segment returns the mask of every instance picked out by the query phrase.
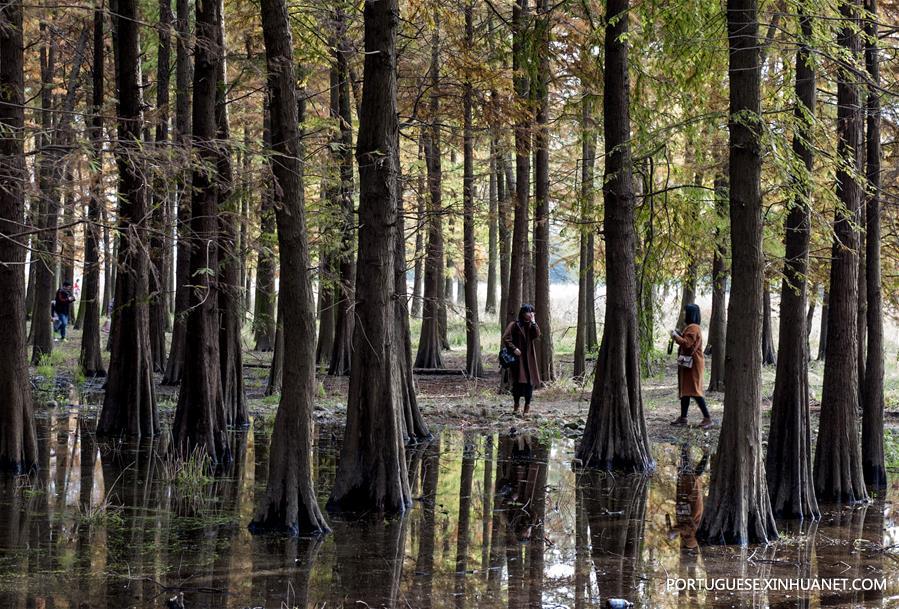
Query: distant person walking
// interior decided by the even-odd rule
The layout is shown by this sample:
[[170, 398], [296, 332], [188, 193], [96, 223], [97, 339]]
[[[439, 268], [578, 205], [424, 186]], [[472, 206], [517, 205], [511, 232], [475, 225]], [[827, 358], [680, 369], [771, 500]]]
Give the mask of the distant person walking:
[[508, 368], [508, 377], [511, 387], [514, 400], [514, 413], [519, 411], [521, 398], [525, 401], [523, 414], [528, 414], [535, 385], [540, 387], [541, 383], [535, 341], [541, 337], [541, 332], [535, 320], [535, 308], [529, 304], [524, 304], [520, 309], [517, 319], [509, 324], [502, 335], [501, 344], [514, 354], [517, 360]]
[[53, 313], [55, 317], [54, 329], [59, 332], [61, 341], [65, 341], [67, 326], [69, 322], [71, 313], [71, 303], [75, 301], [75, 297], [72, 293], [72, 284], [66, 280], [57, 291], [53, 303]]
[[704, 361], [702, 332], [700, 327], [701, 315], [698, 305], [690, 304], [685, 306], [685, 327], [681, 333], [674, 329], [671, 333], [672, 338], [678, 345], [678, 382], [681, 411], [680, 417], [670, 423], [675, 426], [686, 426], [688, 422], [687, 415], [691, 397], [695, 400], [703, 416], [700, 428], [707, 429], [713, 425], [704, 398], [703, 383]]

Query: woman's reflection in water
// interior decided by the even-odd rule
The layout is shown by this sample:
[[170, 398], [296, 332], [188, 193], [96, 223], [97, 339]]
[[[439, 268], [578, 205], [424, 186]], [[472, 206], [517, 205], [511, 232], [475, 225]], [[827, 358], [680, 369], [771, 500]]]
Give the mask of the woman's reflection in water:
[[508, 575], [508, 607], [542, 607], [542, 602], [545, 539], [543, 527], [545, 514], [545, 496], [547, 476], [548, 445], [539, 441], [536, 437], [515, 434], [500, 437], [498, 473], [496, 483], [495, 509], [502, 515]]
[[[702, 446], [702, 455], [698, 462], [694, 463], [691, 453], [691, 446], [685, 442], [681, 446], [676, 487], [675, 515], [673, 524], [670, 513], [665, 515], [669, 539], [680, 538], [680, 562], [679, 577], [683, 579], [696, 579], [699, 554], [699, 545], [695, 535], [703, 514], [703, 478], [709, 459], [709, 446]], [[682, 590], [678, 594], [678, 605], [694, 603], [698, 593], [694, 590]]]

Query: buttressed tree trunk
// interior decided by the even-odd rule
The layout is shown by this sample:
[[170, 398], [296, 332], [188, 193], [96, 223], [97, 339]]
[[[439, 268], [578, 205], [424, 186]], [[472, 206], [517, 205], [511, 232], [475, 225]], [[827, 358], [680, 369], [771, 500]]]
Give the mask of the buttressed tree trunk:
[[444, 254], [442, 192], [442, 178], [439, 121], [439, 21], [435, 26], [433, 35], [430, 77], [432, 88], [430, 102], [430, 125], [423, 133], [429, 195], [428, 224], [428, 237], [424, 279], [424, 297], [421, 330], [415, 364], [417, 368], [443, 368], [441, 349], [440, 322], [442, 304], [445, 296], [444, 291]]
[[796, 132], [793, 138], [793, 152], [804, 168], [791, 177], [796, 194], [786, 221], [784, 276], [781, 285], [779, 351], [766, 459], [767, 482], [773, 511], [777, 517], [818, 519], [819, 513], [812, 478], [812, 449], [810, 435], [808, 373], [808, 348], [806, 326], [807, 285], [810, 227], [811, 179], [813, 165], [813, 120], [815, 109], [815, 71], [811, 59], [809, 43], [812, 35], [812, 22], [801, 3], [799, 13], [801, 36], [796, 56]]
[[512, 36], [513, 40], [513, 83], [516, 98], [520, 106], [517, 110], [518, 117], [514, 126], [516, 190], [508, 287], [506, 298], [505, 324], [515, 321], [522, 302], [524, 288], [525, 266], [530, 264], [527, 248], [528, 215], [530, 176], [530, 116], [529, 91], [530, 87], [527, 36], [528, 12], [528, 0], [516, 0], [513, 10]]
[[290, 23], [285, 0], [261, 0], [261, 11], [265, 46], [273, 147], [272, 164], [274, 178], [282, 195], [282, 204], [277, 210], [277, 217], [282, 273], [282, 300], [288, 299], [297, 314], [285, 318], [279, 315], [284, 335], [281, 347], [290, 349], [289, 360], [292, 364], [286, 367], [280, 401], [272, 434], [266, 492], [250, 527], [250, 531], [280, 530], [295, 535], [311, 536], [328, 532], [328, 527], [318, 507], [312, 481], [312, 409], [315, 378], [315, 326], [313, 292], [308, 272], [309, 259], [304, 210], [300, 122], [295, 73]]
[[534, 285], [536, 320], [543, 334], [538, 346], [540, 354], [538, 361], [541, 381], [555, 381], [554, 351], [552, 337], [549, 269], [550, 247], [549, 216], [549, 170], [548, 129], [550, 61], [550, 34], [551, 26], [548, 0], [537, 0], [537, 28], [539, 64], [535, 86], [537, 100], [535, 142], [535, 185], [534, 266]]
[[604, 83], [603, 93], [604, 135], [606, 157], [604, 187], [607, 288], [604, 329], [596, 366], [589, 414], [577, 456], [585, 466], [606, 469], [618, 469], [641, 472], [654, 468], [644, 417], [641, 391], [637, 309], [637, 290], [635, 265], [634, 198], [630, 144], [629, 84], [627, 44], [629, 0], [608, 0], [606, 12]]
[[425, 157], [424, 136], [420, 135], [418, 141], [418, 160], [416, 198], [417, 204], [414, 249], [414, 272], [411, 314], [413, 318], [421, 318], [422, 314], [423, 284], [423, 270], [424, 242], [423, 235], [426, 218], [425, 171], [424, 165]]
[[179, 163], [177, 178], [178, 189], [177, 220], [177, 244], [176, 255], [174, 317], [170, 348], [162, 381], [162, 385], [176, 385], [180, 383], [183, 370], [186, 341], [186, 314], [190, 303], [189, 270], [191, 249], [189, 226], [190, 220], [189, 167], [188, 160], [190, 152], [191, 108], [190, 86], [191, 82], [190, 43], [190, 0], [176, 0], [176, 57], [175, 76], [176, 80], [175, 103], [175, 140]]
[[726, 254], [727, 250], [726, 235], [727, 231], [722, 229], [727, 220], [727, 206], [726, 179], [721, 175], [715, 182], [715, 209], [717, 225], [715, 231], [715, 246], [712, 270], [712, 282], [713, 286], [712, 303], [709, 330], [709, 344], [711, 357], [709, 391], [721, 392], [725, 389], [724, 369], [726, 334], [726, 288], [728, 275], [726, 265]]
[[727, 384], [719, 443], [720, 450], [712, 468], [709, 492], [697, 537], [707, 544], [732, 544], [764, 543], [778, 537], [767, 489], [761, 434], [761, 361], [758, 351], [761, 340], [761, 321], [759, 313], [763, 304], [762, 211], [761, 189], [760, 94], [761, 68], [759, 45], [757, 0], [727, 0], [727, 22], [729, 46], [729, 169], [730, 229], [733, 257], [732, 286], [728, 309], [725, 373]]
[[52, 353], [53, 339], [49, 303], [54, 294], [55, 256], [57, 232], [56, 228], [58, 211], [58, 190], [51, 188], [53, 169], [51, 140], [53, 136], [53, 95], [56, 49], [55, 34], [47, 31], [47, 24], [41, 20], [40, 29], [42, 40], [40, 51], [40, 65], [41, 85], [40, 89], [41, 107], [40, 113], [41, 133], [36, 139], [35, 170], [39, 192], [32, 202], [34, 225], [42, 231], [32, 240], [36, 248], [31, 254], [34, 270], [32, 316], [29, 339], [32, 345], [32, 364], [37, 365], [43, 355]]
[[[0, 239], [0, 281], [4, 288], [0, 293], [0, 341], [4, 345], [0, 352], [0, 470], [20, 474], [32, 469], [37, 463], [37, 444], [28, 371], [25, 359], [25, 290], [23, 270], [26, 250], [12, 239]], [[27, 178], [24, 152], [24, 69], [23, 4], [21, 0], [13, 0], [0, 7], [0, 138], [0, 234], [9, 235], [20, 231], [25, 218], [24, 187]]]
[[588, 249], [593, 229], [594, 172], [596, 148], [596, 130], [593, 116], [595, 101], [586, 89], [583, 92], [581, 130], [581, 162], [580, 241], [578, 287], [578, 302], [573, 373], [574, 378], [583, 378], [586, 373], [586, 356], [588, 337], [589, 308], [593, 305], [592, 294], [595, 286], [588, 284], [588, 265], [592, 260]]
[[167, 289], [167, 278], [165, 274], [166, 252], [169, 246], [165, 233], [166, 225], [166, 209], [168, 205], [168, 194], [165, 182], [166, 178], [161, 173], [168, 170], [168, 141], [171, 32], [172, 21], [171, 0], [159, 0], [159, 9], [155, 122], [155, 134], [154, 143], [156, 156], [163, 165], [155, 171], [155, 179], [156, 187], [151, 190], [151, 208], [153, 229], [150, 236], [151, 271], [149, 275], [151, 299], [150, 304], [150, 325], [151, 357], [155, 372], [165, 372], [167, 311], [165, 293]]
[[88, 203], [88, 221], [85, 227], [85, 247], [84, 280], [81, 297], [81, 308], [84, 312], [81, 349], [79, 363], [82, 372], [86, 377], [105, 376], [106, 372], [102, 359], [100, 336], [100, 302], [99, 287], [100, 275], [99, 252], [100, 224], [102, 220], [102, 207], [104, 203], [102, 197], [102, 151], [103, 121], [102, 108], [104, 101], [104, 16], [103, 1], [99, 0], [94, 10], [93, 56], [92, 71], [92, 104], [90, 121], [91, 159], [90, 196]]
[[219, 216], [220, 210], [216, 177], [220, 156], [216, 140], [217, 131], [216, 110], [217, 85], [223, 53], [219, 31], [222, 27], [220, 2], [215, 1], [197, 3], [196, 18], [196, 34], [192, 113], [193, 121], [193, 144], [197, 151], [197, 159], [192, 174], [190, 280], [193, 286], [187, 317], [187, 336], [184, 371], [172, 431], [176, 452], [184, 456], [197, 447], [202, 448], [214, 464], [227, 463], [232, 459], [225, 431], [227, 423], [221, 384], [219, 326], [219, 285], [221, 281], [219, 263]]
[[339, 123], [339, 141], [336, 146], [339, 171], [339, 185], [337, 192], [339, 203], [341, 238], [337, 256], [340, 274], [335, 305], [335, 332], [328, 373], [332, 375], [346, 375], [350, 372], [355, 300], [353, 288], [356, 273], [354, 255], [355, 235], [353, 201], [353, 179], [352, 122], [348, 65], [350, 49], [346, 36], [346, 20], [342, 8], [335, 11], [336, 44], [335, 55], [337, 83], [336, 117]]
[[[401, 377], [403, 435], [406, 444], [413, 444], [430, 439], [432, 436], [423, 418], [418, 406], [412, 366], [412, 353], [409, 317], [409, 300], [408, 296], [405, 239], [399, 237], [405, 235], [404, 213], [397, 213], [397, 237], [394, 247], [394, 289], [397, 296], [394, 301], [396, 342], [399, 351], [397, 358]], [[399, 144], [397, 140], [393, 149], [395, 166], [400, 169], [399, 152]], [[398, 200], [403, 201], [401, 192]]]
[[[843, 68], [838, 73], [837, 94], [838, 108], [837, 119], [839, 168], [837, 174], [837, 197], [842, 205], [836, 207], [831, 262], [826, 354], [821, 401], [821, 413], [814, 468], [815, 488], [820, 501], [852, 502], [867, 500], [856, 414], [859, 406], [857, 349], [858, 265], [859, 232], [856, 228], [863, 191], [855, 176], [862, 175], [863, 120], [856, 75], [848, 68]], [[860, 51], [859, 36], [855, 30], [859, 7], [856, 1], [846, 1], [839, 6], [843, 22], [837, 41], [849, 56], [856, 57]]]
[[[463, 202], [464, 280], [466, 332], [466, 373], [473, 378], [483, 376], [479, 328], [479, 320], [477, 300], [477, 270], [475, 258], [474, 195], [474, 162], [472, 120], [472, 110], [473, 96], [470, 75], [466, 75], [463, 98], [464, 129], [463, 140]], [[465, 22], [466, 44], [471, 49], [474, 43], [473, 10], [470, 3], [465, 5]]]
[[881, 128], [879, 51], [878, 47], [877, 0], [866, 0], [865, 7], [871, 17], [865, 21], [866, 44], [865, 49], [866, 65], [870, 80], [867, 103], [867, 158], [866, 172], [868, 187], [866, 202], [866, 243], [867, 345], [863, 399], [862, 438], [862, 458], [865, 481], [868, 489], [879, 490], [886, 488], [887, 480], [884, 464], [883, 434], [884, 384], [884, 361], [881, 278], [881, 213], [880, 209], [881, 177], [881, 154], [880, 134]]
[[398, 0], [380, 0], [365, 3], [364, 83], [356, 154], [360, 184], [358, 266], [367, 270], [356, 277], [357, 316], [347, 409], [347, 423], [335, 482], [327, 507], [334, 512], [364, 512], [380, 514], [400, 514], [412, 506], [402, 436], [402, 378], [399, 368], [394, 303], [394, 272], [395, 240], [402, 237], [396, 230], [399, 198], [397, 154], [393, 149], [398, 143], [396, 101], [396, 35], [399, 19]]
[[[233, 427], [244, 427], [250, 425], [243, 379], [243, 348], [241, 335], [243, 314], [242, 287], [240, 280], [240, 251], [238, 246], [240, 203], [240, 197], [236, 196], [233, 186], [234, 180], [226, 93], [228, 85], [226, 78], [227, 71], [224, 58], [219, 64], [216, 80], [216, 125], [218, 142], [216, 150], [218, 156], [215, 187], [220, 207], [219, 226], [220, 276], [218, 297], [219, 311], [220, 378], [227, 425]], [[218, 29], [220, 47], [225, 57], [224, 28]]]
[[144, 181], [145, 169], [141, 165], [141, 147], [142, 102], [140, 71], [139, 25], [140, 19], [136, 0], [119, 0], [113, 19], [116, 36], [114, 45], [118, 107], [118, 139], [116, 147], [116, 157], [119, 174], [118, 198], [119, 240], [111, 337], [109, 374], [105, 389], [103, 405], [97, 427], [98, 435], [154, 436], [159, 432], [159, 425], [149, 341], [149, 315], [148, 262], [145, 255], [148, 209]]

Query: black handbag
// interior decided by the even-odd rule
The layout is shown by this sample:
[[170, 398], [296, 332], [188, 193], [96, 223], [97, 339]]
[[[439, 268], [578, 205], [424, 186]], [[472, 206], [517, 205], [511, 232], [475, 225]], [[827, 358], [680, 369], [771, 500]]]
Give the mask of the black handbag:
[[506, 369], [510, 367], [517, 362], [517, 358], [513, 352], [509, 351], [504, 345], [500, 350], [498, 358], [499, 362], [501, 368]]

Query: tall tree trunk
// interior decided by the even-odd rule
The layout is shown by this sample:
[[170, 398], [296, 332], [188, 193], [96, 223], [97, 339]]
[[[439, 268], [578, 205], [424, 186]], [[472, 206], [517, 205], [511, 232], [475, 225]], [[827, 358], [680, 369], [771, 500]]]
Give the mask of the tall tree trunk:
[[273, 343], [272, 358], [265, 393], [266, 396], [276, 395], [281, 393], [284, 374], [284, 323], [283, 304], [280, 299], [277, 304], [277, 312], [275, 336]]
[[868, 189], [865, 208], [866, 218], [866, 277], [867, 309], [867, 345], [862, 410], [862, 465], [866, 484], [869, 489], [881, 490], [886, 488], [887, 480], [884, 464], [883, 430], [884, 388], [884, 362], [881, 272], [881, 216], [880, 205], [881, 183], [881, 157], [880, 128], [881, 124], [879, 51], [878, 47], [877, 0], [866, 0], [865, 7], [869, 15], [865, 22], [866, 43], [865, 48], [866, 65], [870, 81], [868, 88], [867, 113], [866, 173]]
[[68, 159], [65, 163], [63, 184], [64, 188], [62, 228], [60, 235], [60, 280], [74, 286], [75, 280], [75, 238], [73, 226], [73, 222], [75, 215], [75, 185], [74, 162]]
[[442, 191], [442, 177], [439, 120], [439, 20], [436, 12], [433, 35], [430, 72], [431, 92], [429, 111], [430, 124], [425, 132], [423, 127], [422, 139], [424, 143], [429, 195], [427, 252], [425, 261], [424, 296], [421, 330], [415, 362], [415, 368], [443, 368], [441, 349], [441, 315], [446, 295], [444, 291], [444, 253]]
[[108, 212], [104, 201], [100, 209], [101, 217], [101, 221], [103, 225], [102, 235], [103, 245], [103, 275], [104, 279], [103, 288], [103, 299], [101, 307], [101, 315], [108, 318], [111, 314], [111, 305], [113, 293], [115, 276], [115, 269], [114, 262], [117, 245], [113, 243], [110, 236]]
[[364, 10], [365, 42], [364, 81], [356, 156], [359, 168], [360, 185], [358, 267], [367, 270], [356, 277], [357, 308], [353, 355], [347, 409], [347, 422], [335, 483], [327, 505], [330, 511], [387, 514], [403, 513], [411, 504], [402, 433], [402, 377], [396, 348], [394, 242], [404, 236], [396, 232], [399, 196], [397, 157], [398, 131], [396, 105], [396, 32], [399, 20], [398, 0], [366, 2]]
[[216, 79], [216, 100], [215, 113], [218, 144], [215, 188], [219, 206], [219, 239], [217, 245], [220, 252], [220, 280], [218, 284], [220, 377], [226, 424], [230, 427], [247, 427], [249, 423], [243, 377], [243, 347], [241, 334], [243, 310], [240, 275], [240, 250], [238, 243], [241, 201], [233, 186], [234, 182], [226, 92], [228, 87], [226, 75], [223, 11], [220, 7], [219, 47], [222, 51], [222, 60], [219, 64]]
[[424, 240], [423, 236], [426, 222], [425, 166], [425, 148], [423, 134], [418, 141], [416, 202], [417, 201], [415, 238], [414, 245], [414, 272], [411, 314], [413, 318], [421, 318], [423, 305], [423, 275]]
[[[38, 452], [28, 371], [25, 358], [25, 290], [23, 268], [25, 257], [25, 249], [12, 239], [0, 239], [0, 282], [5, 287], [0, 293], [0, 340], [4, 346], [0, 351], [0, 470], [21, 474], [34, 468], [37, 463]], [[24, 188], [27, 178], [24, 150], [25, 133], [24, 128], [24, 66], [23, 5], [21, 0], [13, 0], [0, 6], [0, 142], [0, 234], [9, 235], [19, 232], [25, 219]]]
[[596, 244], [595, 245], [596, 234], [596, 230], [590, 230], [587, 239], [586, 284], [587, 288], [586, 299], [586, 310], [587, 314], [586, 329], [586, 347], [587, 351], [595, 351], [598, 346], [596, 315], [596, 289], [595, 266]]
[[[318, 295], [318, 302], [317, 306], [319, 325], [316, 347], [316, 363], [325, 366], [330, 365], [330, 356], [334, 341], [335, 323], [335, 291], [333, 285], [334, 267], [333, 258], [325, 241], [325, 234], [328, 227], [323, 226], [319, 234], [321, 242], [319, 252]], [[322, 195], [325, 200], [330, 193], [326, 193]]]
[[[275, 307], [275, 246], [277, 239], [275, 232], [275, 196], [274, 187], [270, 185], [263, 190], [259, 213], [259, 245], [256, 266], [256, 308], [253, 312], [253, 326], [256, 351], [272, 351], [275, 346]], [[271, 130], [268, 125], [272, 120], [266, 111], [262, 135], [266, 149], [272, 146]], [[268, 166], [267, 171], [273, 170]]]
[[169, 355], [162, 381], [162, 385], [179, 385], [183, 373], [185, 361], [187, 311], [190, 305], [190, 257], [191, 253], [190, 232], [190, 220], [191, 216], [189, 174], [191, 146], [191, 96], [190, 91], [192, 76], [190, 57], [191, 52], [190, 25], [190, 0], [176, 0], [176, 15], [175, 116], [175, 132], [174, 136], [179, 162], [177, 178], [177, 243], [176, 252], [174, 317]]
[[106, 372], [102, 359], [100, 336], [100, 306], [99, 283], [100, 279], [99, 248], [100, 227], [103, 217], [102, 209], [104, 205], [103, 196], [102, 148], [103, 128], [104, 80], [104, 11], [103, 0], [99, 0], [94, 8], [93, 25], [92, 100], [90, 121], [91, 159], [90, 197], [88, 203], [88, 221], [85, 225], [84, 279], [81, 296], [81, 309], [84, 313], [84, 318], [79, 366], [86, 377], [105, 376]]
[[[269, 183], [262, 191], [259, 215], [260, 221], [260, 232], [257, 262], [255, 307], [253, 319], [255, 350], [267, 352], [274, 350], [276, 327], [276, 306], [275, 277], [276, 265], [274, 249], [277, 241], [275, 221], [276, 195], [273, 184]], [[270, 126], [271, 118], [267, 110], [264, 116], [263, 138], [265, 149], [272, 147], [272, 136]], [[266, 173], [272, 172], [270, 159], [266, 164]]]
[[529, 52], [527, 26], [529, 18], [528, 0], [517, 0], [513, 7], [512, 33], [513, 43], [513, 81], [515, 96], [520, 107], [517, 112], [518, 117], [514, 127], [515, 151], [516, 196], [514, 206], [514, 214], [508, 290], [506, 298], [505, 323], [510, 323], [516, 319], [525, 294], [525, 267], [530, 265], [527, 243], [530, 172], [530, 151], [531, 147], [530, 124], [530, 105]]
[[826, 356], [827, 335], [827, 331], [829, 312], [829, 288], [824, 290], [822, 300], [821, 314], [819, 334], [819, 340], [817, 358], [816, 356], [817, 361], [824, 361]]
[[52, 139], [55, 133], [53, 126], [53, 94], [56, 50], [55, 33], [47, 31], [47, 23], [40, 21], [40, 32], [43, 39], [40, 50], [41, 100], [40, 120], [41, 132], [35, 143], [38, 154], [35, 160], [35, 170], [38, 188], [38, 198], [33, 216], [36, 225], [41, 231], [34, 240], [36, 247], [30, 254], [35, 261], [34, 286], [34, 299], [29, 339], [32, 345], [32, 364], [37, 365], [43, 356], [52, 352], [53, 338], [50, 303], [53, 298], [57, 239], [58, 189], [52, 187], [53, 169]]
[[727, 383], [719, 446], [728, 448], [719, 452], [712, 468], [709, 492], [697, 537], [706, 544], [734, 544], [763, 543], [778, 537], [767, 489], [761, 431], [761, 361], [757, 350], [761, 340], [761, 321], [759, 313], [763, 305], [762, 210], [761, 187], [760, 97], [761, 69], [758, 29], [758, 0], [727, 0], [727, 22], [729, 46], [729, 167], [730, 227], [733, 262], [731, 297], [728, 304], [725, 373]]
[[585, 466], [643, 472], [654, 467], [643, 411], [641, 388], [640, 348], [638, 335], [634, 216], [635, 203], [632, 179], [632, 160], [630, 146], [630, 100], [627, 45], [629, 0], [606, 0], [604, 87], [603, 91], [604, 139], [606, 156], [604, 186], [607, 292], [603, 335], [596, 366], [590, 407], [582, 441], [576, 455]]
[[550, 61], [551, 27], [548, 0], [537, 0], [537, 51], [539, 62], [535, 86], [536, 104], [536, 127], [534, 139], [535, 155], [534, 169], [535, 173], [534, 261], [534, 301], [536, 312], [535, 317], [543, 335], [538, 345], [540, 377], [544, 383], [556, 380], [551, 322], [551, 307], [549, 269], [550, 263], [550, 242], [549, 167], [548, 132]]
[[[245, 122], [243, 132], [243, 150], [241, 155], [242, 175], [240, 183], [240, 195], [239, 232], [238, 236], [240, 263], [240, 283], [242, 310], [241, 315], [241, 326], [246, 322], [246, 314], [250, 309], [250, 288], [251, 280], [249, 270], [249, 265], [251, 257], [251, 250], [248, 241], [250, 210], [252, 198], [251, 181], [252, 163], [250, 150], [251, 146], [250, 128], [248, 123]], [[253, 53], [250, 44], [251, 38], [247, 37], [247, 62], [252, 61]]]
[[342, 9], [338, 8], [335, 12], [336, 45], [335, 52], [336, 74], [336, 118], [339, 124], [339, 141], [336, 146], [336, 159], [339, 170], [339, 186], [337, 190], [339, 206], [341, 237], [337, 259], [340, 275], [338, 286], [335, 319], [335, 333], [328, 373], [332, 375], [347, 375], [350, 371], [354, 321], [355, 297], [353, 287], [356, 272], [354, 256], [355, 234], [355, 222], [353, 204], [353, 159], [352, 122], [348, 64], [350, 48], [346, 36], [346, 19]]
[[150, 328], [151, 356], [155, 372], [165, 372], [167, 312], [165, 294], [168, 282], [164, 271], [166, 255], [169, 246], [166, 236], [166, 209], [168, 205], [168, 196], [164, 176], [159, 174], [169, 169], [168, 145], [169, 97], [172, 13], [170, 0], [159, 0], [158, 40], [155, 129], [155, 145], [157, 155], [163, 166], [156, 170], [156, 187], [151, 192], [152, 200], [151, 204], [153, 229], [150, 235], [150, 253], [152, 266], [149, 278], [150, 284]]
[[227, 463], [232, 459], [226, 435], [227, 422], [221, 383], [219, 321], [219, 292], [222, 279], [220, 266], [219, 237], [220, 208], [217, 173], [222, 152], [218, 149], [216, 112], [217, 86], [223, 59], [220, 30], [222, 26], [221, 6], [218, 0], [196, 3], [196, 35], [192, 109], [192, 140], [198, 154], [192, 174], [190, 280], [192, 285], [186, 323], [187, 336], [184, 369], [172, 431], [175, 452], [186, 457], [195, 447], [201, 447], [214, 464]]
[[806, 316], [807, 348], [810, 359], [811, 357], [811, 353], [810, 338], [818, 296], [818, 283], [813, 284], [808, 292], [809, 297], [808, 298], [809, 302]]
[[588, 284], [587, 266], [590, 259], [588, 247], [590, 238], [594, 231], [593, 226], [594, 173], [596, 149], [596, 130], [593, 116], [595, 101], [584, 86], [581, 107], [581, 169], [579, 259], [577, 314], [573, 374], [574, 378], [583, 378], [586, 373], [586, 353], [587, 349], [589, 309], [593, 304], [591, 296], [595, 287]]
[[789, 210], [785, 228], [785, 242], [786, 246], [780, 305], [779, 355], [772, 406], [766, 461], [767, 482], [773, 511], [777, 517], [818, 519], [819, 513], [812, 478], [812, 451], [809, 415], [808, 348], [806, 326], [807, 282], [810, 230], [811, 179], [813, 167], [813, 131], [816, 97], [815, 67], [811, 60], [812, 23], [804, 5], [799, 4], [799, 17], [801, 32], [800, 44], [796, 54], [796, 131], [793, 138], [793, 153], [803, 164], [803, 168], [791, 177], [797, 194]]
[[143, 100], [141, 91], [139, 31], [140, 17], [136, 0], [117, 0], [112, 8], [118, 108], [118, 131], [116, 158], [119, 175], [118, 194], [118, 231], [117, 273], [110, 336], [110, 362], [102, 409], [97, 426], [97, 434], [149, 437], [160, 433], [150, 349], [149, 316], [148, 262], [146, 258], [148, 205], [146, 199], [141, 134]]
[[[481, 356], [477, 294], [478, 281], [475, 254], [474, 164], [472, 120], [472, 112], [473, 94], [470, 74], [466, 74], [463, 97], [463, 220], [464, 276], [465, 315], [466, 325], [466, 372], [471, 377], [479, 377], [483, 375]], [[473, 8], [470, 1], [465, 6], [465, 38], [467, 48], [473, 48], [474, 42]]]
[[719, 176], [715, 183], [715, 209], [716, 217], [715, 240], [712, 270], [712, 307], [709, 328], [709, 342], [711, 361], [708, 391], [723, 392], [725, 388], [724, 370], [725, 366], [726, 326], [727, 321], [726, 308], [726, 298], [728, 274], [726, 265], [727, 245], [726, 232], [723, 228], [727, 221], [727, 185], [725, 176]]
[[514, 180], [510, 165], [500, 145], [500, 141], [497, 137], [497, 183], [498, 217], [500, 305], [497, 316], [502, 327], [508, 308], [508, 297], [510, 281], [511, 241], [510, 211], [514, 206], [512, 198], [515, 191]]
[[[836, 209], [831, 263], [826, 355], [821, 401], [821, 413], [814, 468], [815, 488], [820, 500], [843, 502], [865, 501], [868, 497], [864, 480], [857, 420], [859, 401], [857, 356], [858, 260], [859, 233], [856, 228], [863, 192], [856, 176], [862, 175], [863, 118], [856, 75], [848, 68], [841, 68], [838, 74], [837, 91], [838, 111], [837, 115], [838, 147], [837, 196], [840, 202]], [[856, 29], [859, 7], [855, 0], [850, 0], [839, 5], [843, 22], [837, 41], [850, 59], [856, 57], [861, 49]]]
[[498, 218], [497, 179], [497, 162], [495, 140], [491, 137], [490, 144], [488, 195], [488, 250], [487, 273], [487, 289], [484, 312], [488, 314], [496, 312], [497, 273], [498, 255]]
[[[394, 288], [396, 295], [394, 302], [396, 343], [398, 347], [397, 359], [401, 378], [403, 437], [406, 444], [414, 444], [430, 439], [432, 436], [423, 418], [418, 405], [412, 363], [411, 333], [409, 319], [409, 304], [407, 280], [407, 268], [405, 242], [405, 223], [402, 205], [404, 198], [400, 189], [398, 198], [397, 233], [394, 248]], [[400, 177], [399, 141], [397, 140], [393, 148], [394, 162]], [[398, 189], [405, 182], [400, 178]], [[396, 134], [398, 139], [399, 134], [398, 129]]]
[[310, 255], [306, 238], [300, 123], [303, 119], [304, 101], [298, 104], [290, 22], [285, 0], [262, 0], [261, 9], [266, 58], [272, 138], [272, 172], [283, 203], [276, 209], [282, 273], [281, 279], [282, 301], [289, 301], [296, 314], [286, 317], [279, 315], [280, 350], [289, 349], [290, 366], [285, 367], [281, 397], [272, 434], [266, 492], [250, 526], [252, 532], [271, 530], [288, 532], [293, 535], [314, 536], [329, 530], [318, 506], [312, 480], [312, 411], [315, 380], [315, 326], [313, 292], [308, 272]]
[[[52, 351], [52, 333], [49, 304], [55, 295], [54, 283], [56, 276], [56, 266], [59, 261], [57, 237], [57, 229], [61, 195], [60, 191], [65, 175], [66, 165], [64, 157], [66, 150], [73, 146], [74, 136], [71, 124], [80, 82], [80, 73], [90, 32], [89, 26], [85, 26], [78, 40], [68, 78], [65, 97], [58, 109], [59, 117], [50, 132], [45, 132], [41, 147], [41, 163], [39, 167], [39, 183], [41, 194], [45, 201], [45, 215], [38, 254], [43, 258], [39, 261], [36, 277], [36, 314], [32, 320], [34, 345], [32, 363], [37, 364], [42, 356]], [[53, 72], [52, 51], [47, 60], [44, 88], [52, 87]], [[43, 91], [42, 96], [42, 118], [44, 114], [45, 98], [53, 94]], [[41, 119], [49, 125], [51, 119]], [[49, 102], [46, 111], [51, 112]], [[53, 51], [55, 41], [50, 46]]]
[[770, 286], [766, 279], [763, 291], [763, 316], [761, 345], [762, 363], [767, 366], [775, 365], [777, 361], [777, 357], [774, 345], [770, 290]]

